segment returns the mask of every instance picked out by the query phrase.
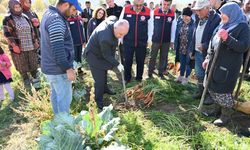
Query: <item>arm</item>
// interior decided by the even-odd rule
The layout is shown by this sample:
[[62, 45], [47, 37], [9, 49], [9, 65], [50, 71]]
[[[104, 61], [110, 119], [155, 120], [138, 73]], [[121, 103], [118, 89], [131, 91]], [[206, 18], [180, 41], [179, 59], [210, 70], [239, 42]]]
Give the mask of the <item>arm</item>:
[[12, 34], [16, 31], [14, 31], [14, 27], [13, 27], [10, 22], [6, 17], [3, 21], [3, 26], [4, 36], [5, 36], [9, 46], [11, 46], [13, 48], [14, 46], [18, 46], [15, 40], [17, 39], [15, 39], [16, 37]]
[[92, 19], [88, 22], [87, 29], [87, 39], [89, 39], [93, 31], [93, 25], [92, 24], [94, 20]]
[[247, 25], [243, 27], [242, 28], [242, 29], [240, 33], [239, 32], [239, 37], [237, 39], [235, 38], [229, 34], [229, 35], [227, 39], [224, 43], [228, 46], [228, 48], [234, 51], [235, 52], [242, 53], [248, 50], [246, 49], [249, 48], [250, 44], [249, 30], [247, 26]]
[[172, 23], [171, 32], [171, 43], [174, 43], [176, 31], [177, 21], [176, 20], [176, 16]]
[[151, 11], [150, 14], [150, 19], [148, 21], [148, 43], [151, 43], [152, 41], [153, 32], [154, 28], [154, 11]]
[[5, 54], [4, 53], [3, 58], [3, 59], [6, 64], [6, 68], [10, 68], [11, 67], [11, 63], [9, 57]]
[[53, 20], [52, 20], [49, 26], [48, 25], [48, 30], [51, 47], [52, 54], [55, 59], [56, 62], [62, 70], [67, 70], [71, 68], [71, 66], [68, 61], [66, 55], [64, 45], [64, 38], [66, 27], [66, 26], [62, 20], [58, 18], [57, 18]]
[[101, 50], [102, 55], [105, 60], [112, 64], [113, 67], [114, 65], [114, 67], [119, 65], [119, 62], [114, 58], [116, 57], [112, 56], [112, 46], [109, 42], [108, 39], [105, 39], [102, 37], [103, 40], [100, 40]]

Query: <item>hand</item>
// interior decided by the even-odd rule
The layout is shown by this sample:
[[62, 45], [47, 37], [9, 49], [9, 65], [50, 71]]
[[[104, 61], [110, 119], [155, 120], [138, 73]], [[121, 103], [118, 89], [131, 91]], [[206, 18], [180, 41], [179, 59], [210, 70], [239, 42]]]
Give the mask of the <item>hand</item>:
[[69, 68], [66, 72], [67, 74], [68, 80], [73, 81], [77, 80], [76, 79], [76, 74], [75, 70], [71, 68], [70, 70]]
[[170, 47], [173, 51], [174, 49], [174, 43], [172, 41], [170, 44]]
[[192, 53], [191, 51], [189, 54], [190, 59], [192, 60], [196, 59], [195, 58]]
[[149, 49], [150, 48], [152, 47], [152, 41], [148, 41], [147, 45]]
[[14, 53], [20, 54], [21, 52], [20, 48], [19, 47], [15, 45], [14, 47], [13, 45], [13, 49]]
[[38, 27], [40, 24], [38, 18], [34, 18], [30, 21], [32, 21], [34, 27]]
[[117, 69], [121, 72], [125, 71], [124, 70], [124, 66], [120, 63], [117, 67]]
[[38, 42], [35, 42], [34, 45], [34, 49], [38, 49], [40, 45], [39, 46]]
[[0, 62], [1, 66], [1, 67], [5, 67], [7, 63], [5, 62]]
[[209, 59], [205, 59], [203, 63], [202, 64], [203, 69], [207, 69], [209, 61]]
[[228, 31], [227, 31], [224, 29], [220, 29], [218, 32], [218, 36], [224, 41], [226, 41], [228, 37]]
[[82, 18], [83, 22], [88, 22], [88, 19], [86, 18]]
[[200, 44], [197, 46], [198, 50], [202, 51], [200, 52], [204, 51], [204, 49], [202, 45], [203, 44]]

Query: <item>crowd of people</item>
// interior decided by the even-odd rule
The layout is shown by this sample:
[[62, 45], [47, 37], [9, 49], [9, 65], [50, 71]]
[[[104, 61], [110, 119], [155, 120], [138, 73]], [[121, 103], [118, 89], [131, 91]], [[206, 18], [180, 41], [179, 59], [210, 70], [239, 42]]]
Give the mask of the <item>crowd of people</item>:
[[[175, 51], [175, 65], [180, 64], [180, 74], [175, 81], [183, 85], [188, 85], [193, 68], [197, 79], [198, 92], [192, 98], [200, 99], [204, 90], [204, 86], [207, 80], [208, 73], [212, 72], [212, 78], [208, 86], [204, 105], [215, 105], [213, 109], [218, 108], [220, 113], [220, 118], [214, 122], [217, 126], [227, 124], [235, 102], [233, 92], [242, 66], [247, 59], [247, 55], [250, 44], [249, 28], [250, 10], [250, 0], [241, 1], [219, 0], [196, 0], [186, 6], [183, 10], [179, 11], [171, 0], [162, 0], [159, 5], [151, 1], [148, 8], [144, 0], [127, 1], [123, 7], [115, 4], [113, 0], [106, 0], [106, 4], [92, 10], [90, 1], [85, 1], [85, 9], [81, 8], [78, 0], [59, 0], [55, 6], [50, 6], [43, 15], [40, 23], [37, 14], [31, 10], [31, 0], [9, 0], [9, 14], [3, 19], [4, 34], [7, 40], [11, 56], [15, 67], [22, 77], [24, 84], [40, 85], [37, 71], [40, 66], [51, 86], [51, 101], [54, 113], [69, 112], [72, 95], [72, 81], [76, 80], [76, 76], [82, 74], [85, 69], [81, 67], [75, 68], [74, 63], [81, 64], [83, 56], [89, 65], [94, 80], [95, 98], [99, 110], [104, 107], [103, 100], [103, 94], [116, 94], [108, 86], [107, 78], [108, 70], [116, 68], [122, 73], [124, 72], [125, 82], [130, 83], [134, 78], [131, 73], [135, 55], [136, 70], [135, 81], [141, 82], [143, 77], [147, 48], [150, 49], [148, 68], [148, 78], [153, 79], [156, 73], [163, 81], [169, 73], [168, 66], [168, 56], [170, 48]], [[11, 101], [15, 98], [10, 84], [12, 81], [10, 69], [11, 64], [7, 55], [0, 48], [0, 100], [4, 99], [3, 94], [3, 86], [9, 92]], [[120, 52], [121, 62], [114, 58], [118, 48]], [[244, 76], [249, 79], [249, 62]], [[211, 68], [212, 61], [216, 67]], [[216, 60], [212, 58], [218, 53]], [[158, 64], [157, 72], [155, 64]]]

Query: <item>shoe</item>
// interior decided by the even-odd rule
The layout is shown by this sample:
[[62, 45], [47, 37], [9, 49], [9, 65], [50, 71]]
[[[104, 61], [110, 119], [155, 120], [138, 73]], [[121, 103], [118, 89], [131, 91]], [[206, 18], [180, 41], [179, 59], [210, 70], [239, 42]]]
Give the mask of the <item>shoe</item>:
[[165, 78], [163, 74], [159, 74], [160, 79], [162, 80], [166, 79]]
[[183, 78], [181, 84], [183, 85], [187, 85], [189, 80], [189, 78]]
[[111, 95], [115, 95], [117, 93], [108, 88], [107, 87], [104, 91], [104, 93]]
[[153, 78], [153, 76], [154, 75], [150, 74], [149, 73], [148, 78]]
[[39, 79], [32, 79], [32, 83], [31, 83], [34, 88], [36, 89], [40, 89], [41, 88], [40, 81]]
[[179, 76], [178, 78], [174, 80], [175, 82], [182, 83], [182, 80], [185, 78], [183, 76]]
[[206, 105], [210, 105], [214, 104], [214, 101], [210, 95], [211, 94], [207, 94], [204, 100], [203, 104]]
[[202, 108], [201, 113], [207, 117], [219, 117], [221, 114], [221, 107], [217, 104], [215, 103], [211, 105], [204, 105]]
[[217, 119], [212, 123], [215, 125], [221, 127], [221, 126], [225, 126], [230, 122], [232, 114], [234, 113], [234, 110], [230, 108], [222, 108], [221, 110], [221, 114], [219, 119]]

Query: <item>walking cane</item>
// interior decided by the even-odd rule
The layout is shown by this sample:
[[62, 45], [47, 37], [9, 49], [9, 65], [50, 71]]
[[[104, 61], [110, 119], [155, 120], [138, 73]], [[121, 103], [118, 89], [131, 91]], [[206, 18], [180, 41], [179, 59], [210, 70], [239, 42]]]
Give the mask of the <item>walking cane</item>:
[[247, 69], [250, 56], [250, 49], [249, 47], [246, 59], [244, 63], [243, 71], [241, 75], [240, 80], [238, 84], [237, 89], [235, 95], [235, 97], [234, 97], [237, 102], [239, 96], [240, 90], [244, 77], [246, 69]]
[[[213, 60], [211, 66], [210, 70], [208, 74], [207, 80], [205, 81], [205, 85], [202, 95], [199, 105], [198, 110], [201, 111], [203, 106], [203, 104], [206, 94], [208, 90], [208, 86], [210, 81], [212, 77], [212, 73], [214, 69], [215, 63], [217, 59], [219, 52], [219, 51], [221, 44], [221, 40], [220, 40], [217, 48], [215, 52]], [[208, 69], [208, 66], [207, 67]]]
[[[124, 75], [124, 71], [121, 72], [121, 73], [123, 88], [125, 100], [126, 105], [128, 102], [128, 100], [126, 92], [126, 88]], [[118, 44], [118, 49], [119, 61], [122, 65], [121, 51], [120, 46], [119, 48], [120, 44], [120, 41]]]

